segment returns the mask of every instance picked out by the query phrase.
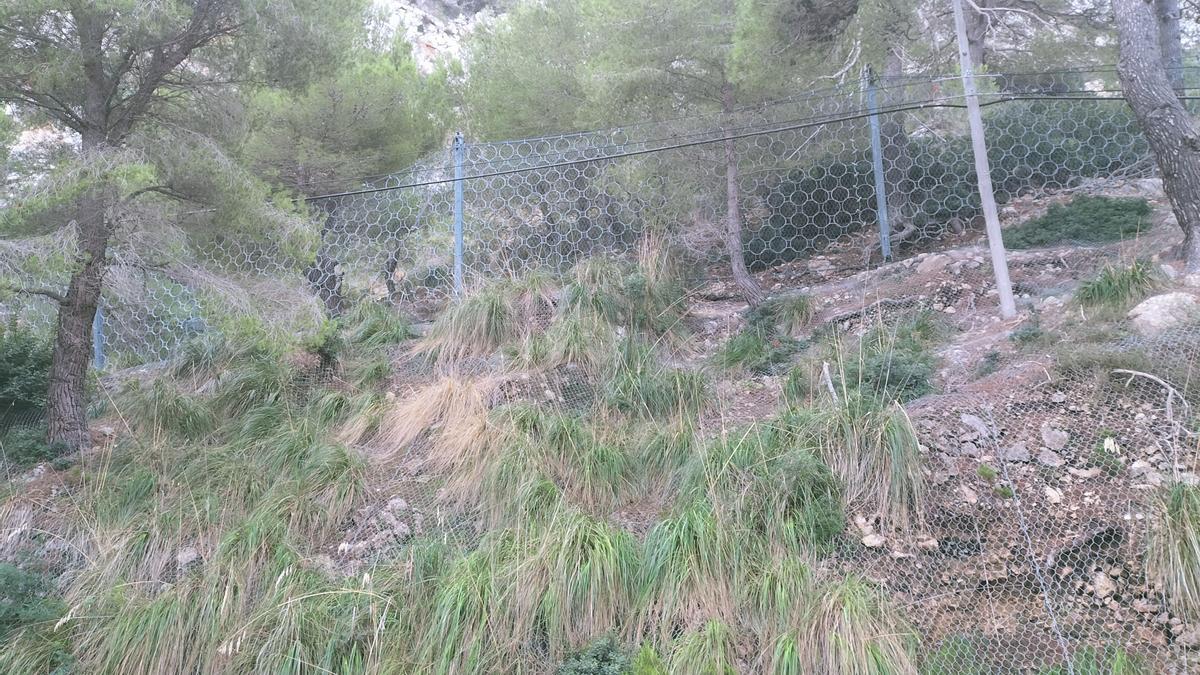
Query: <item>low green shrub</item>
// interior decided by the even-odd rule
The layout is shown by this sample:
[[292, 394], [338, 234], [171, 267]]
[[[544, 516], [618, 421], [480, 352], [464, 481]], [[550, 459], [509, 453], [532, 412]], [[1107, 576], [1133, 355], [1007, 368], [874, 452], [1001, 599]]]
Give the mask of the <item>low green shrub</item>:
[[586, 648], [566, 659], [556, 670], [556, 675], [626, 675], [632, 671], [632, 662], [620, 644], [612, 636], [605, 636], [593, 642]]
[[55, 459], [63, 453], [63, 449], [54, 447], [47, 442], [47, 428], [43, 425], [15, 427], [0, 435], [0, 461], [11, 468], [22, 469]]
[[1152, 210], [1144, 198], [1116, 198], [1082, 195], [1074, 198], [1068, 205], [1052, 205], [1044, 215], [1003, 231], [1004, 244], [1011, 249], [1026, 249], [1065, 243], [1088, 244], [1103, 244], [1135, 236], [1148, 227], [1146, 220]]
[[48, 580], [41, 576], [27, 571], [8, 563], [0, 563], [0, 639], [5, 638], [15, 631], [32, 624], [54, 621], [63, 614], [65, 607], [62, 603], [48, 596], [50, 586]]
[[49, 341], [22, 327], [13, 322], [6, 326], [0, 323], [0, 416], [23, 413], [42, 408], [46, 402], [52, 353], [52, 347]]

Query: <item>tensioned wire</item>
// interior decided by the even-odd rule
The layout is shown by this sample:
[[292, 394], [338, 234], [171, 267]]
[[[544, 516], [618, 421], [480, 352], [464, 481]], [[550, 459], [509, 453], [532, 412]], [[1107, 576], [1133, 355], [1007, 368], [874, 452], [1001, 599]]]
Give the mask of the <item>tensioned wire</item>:
[[[745, 127], [733, 134], [723, 130], [714, 130], [677, 137], [684, 138], [702, 135], [706, 138], [618, 152], [596, 157], [585, 157], [464, 175], [463, 180], [481, 179], [549, 169], [569, 167], [599, 161], [605, 161], [701, 146], [732, 140], [739, 140], [789, 131], [863, 119], [873, 116], [928, 109], [966, 109], [966, 103], [953, 103], [948, 101], [965, 97], [961, 93], [951, 96], [944, 96], [922, 102], [883, 107], [873, 110], [832, 117], [806, 118], [766, 125]], [[980, 103], [981, 108], [1012, 102], [1029, 101], [1125, 102], [1123, 98], [1115, 96], [1108, 97], [1071, 95], [1020, 94], [1000, 96]], [[453, 183], [456, 178], [439, 178], [402, 184], [367, 188], [302, 198], [306, 202]], [[477, 162], [474, 166], [488, 166], [511, 160], [489, 160], [485, 162]], [[560, 151], [539, 155], [543, 157], [561, 157], [564, 153]], [[1200, 100], [1200, 96], [1183, 96], [1181, 100]], [[626, 143], [616, 147], [626, 147], [635, 143]], [[648, 142], [638, 142], [642, 146]]]

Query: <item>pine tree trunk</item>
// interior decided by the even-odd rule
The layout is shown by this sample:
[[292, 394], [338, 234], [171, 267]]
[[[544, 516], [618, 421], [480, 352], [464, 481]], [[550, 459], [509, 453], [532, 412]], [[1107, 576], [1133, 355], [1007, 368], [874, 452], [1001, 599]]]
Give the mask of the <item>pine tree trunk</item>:
[[344, 310], [344, 299], [342, 287], [342, 274], [338, 269], [338, 261], [330, 255], [328, 241], [334, 223], [334, 206], [324, 204], [325, 216], [320, 233], [320, 239], [314, 263], [309, 268], [306, 275], [311, 287], [323, 304], [330, 318], [339, 318]]
[[1150, 0], [1112, 0], [1119, 40], [1118, 70], [1127, 101], [1132, 108], [1155, 157], [1162, 177], [1164, 190], [1184, 235], [1182, 250], [1190, 273], [1200, 272], [1200, 237], [1196, 234], [1200, 226], [1200, 127], [1183, 107], [1172, 88], [1164, 65], [1159, 40], [1159, 26]]
[[[986, 55], [986, 40], [989, 18], [985, 13], [978, 10], [969, 4], [965, 9], [966, 30], [968, 46], [968, 52], [975, 72], [980, 72], [985, 65]], [[976, 0], [976, 6], [985, 9], [989, 7], [989, 0]]]
[[1158, 23], [1158, 35], [1163, 64], [1167, 71], [1167, 76], [1172, 88], [1178, 96], [1184, 96], [1183, 56], [1181, 26], [1181, 12], [1179, 0], [1155, 0], [1155, 12]]
[[[887, 209], [892, 231], [892, 243], [898, 243], [914, 234], [911, 200], [912, 186], [910, 178], [912, 161], [909, 151], [909, 141], [904, 125], [903, 113], [882, 116], [880, 130]], [[886, 77], [897, 77], [903, 74], [900, 56], [895, 49], [889, 49], [885, 59], [883, 72]], [[883, 100], [880, 105], [887, 105], [889, 101]]]
[[[753, 307], [763, 302], [765, 295], [746, 267], [744, 248], [742, 238], [742, 221], [740, 207], [740, 196], [738, 162], [734, 137], [727, 135], [724, 141], [724, 158], [726, 167], [726, 215], [725, 244], [730, 260], [732, 276], [747, 303]], [[726, 85], [723, 89], [723, 103], [724, 111], [727, 115], [733, 111], [732, 87]]]
[[56, 336], [51, 362], [47, 400], [48, 442], [69, 451], [85, 450], [90, 444], [86, 413], [85, 387], [92, 350], [92, 326], [99, 302], [106, 263], [107, 248], [111, 231], [102, 194], [92, 194], [80, 199], [79, 236], [79, 258], [58, 311]]

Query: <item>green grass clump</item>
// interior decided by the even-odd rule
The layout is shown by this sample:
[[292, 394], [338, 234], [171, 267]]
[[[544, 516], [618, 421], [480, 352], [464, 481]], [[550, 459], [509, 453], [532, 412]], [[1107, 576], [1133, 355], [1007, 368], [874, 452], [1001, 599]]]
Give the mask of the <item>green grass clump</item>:
[[741, 369], [754, 373], [769, 373], [785, 362], [798, 349], [798, 344], [790, 338], [772, 335], [761, 327], [748, 327], [727, 340], [715, 356], [715, 362], [719, 367], [729, 369]]
[[1154, 265], [1149, 261], [1139, 259], [1124, 267], [1107, 265], [1096, 278], [1082, 284], [1074, 296], [1084, 307], [1100, 307], [1123, 309], [1149, 295], [1160, 283], [1160, 277]]
[[838, 477], [847, 507], [876, 515], [884, 529], [893, 528], [904, 531], [924, 523], [926, 494], [920, 449], [915, 430], [901, 406], [884, 404], [871, 397], [849, 392], [842, 400], [790, 411], [782, 422], [795, 437], [799, 447], [810, 448]]
[[663, 238], [651, 235], [643, 239], [636, 265], [604, 256], [589, 258], [575, 268], [575, 279], [564, 291], [568, 306], [585, 307], [610, 324], [656, 336], [668, 335], [678, 329], [685, 311], [690, 279], [679, 255], [672, 253]]
[[811, 298], [803, 294], [786, 294], [772, 297], [749, 310], [747, 317], [747, 325], [753, 328], [762, 329], [767, 333], [781, 335], [792, 335], [808, 326], [816, 315], [816, 309]]
[[644, 548], [645, 623], [650, 633], [661, 639], [669, 638], [677, 622], [698, 611], [708, 616], [732, 617], [736, 614], [734, 586], [748, 553], [735, 538], [734, 533], [720, 522], [711, 504], [703, 500], [695, 500], [656, 524], [647, 536]]
[[721, 621], [710, 620], [700, 628], [684, 634], [677, 640], [669, 661], [669, 671], [673, 673], [694, 673], [698, 675], [734, 675], [737, 671], [737, 661], [734, 637], [729, 627]]
[[416, 336], [408, 322], [396, 309], [387, 304], [378, 301], [364, 300], [355, 305], [347, 315], [340, 320], [345, 329], [345, 338], [350, 344], [369, 349], [392, 346], [406, 342]]
[[899, 610], [891, 606], [876, 588], [861, 578], [851, 576], [843, 580], [822, 585], [795, 634], [794, 642], [777, 644], [775, 656], [777, 671], [804, 673], [853, 673], [883, 675], [917, 672], [915, 656], [918, 640], [916, 632], [910, 627]]
[[1172, 613], [1188, 621], [1200, 620], [1200, 487], [1175, 482], [1160, 494], [1158, 501], [1158, 521], [1152, 533], [1146, 556], [1147, 577], [1162, 588]]
[[996, 469], [986, 464], [981, 464], [977, 469], [977, 474], [981, 479], [990, 483], [995, 481], [998, 477], [998, 473]]
[[1038, 675], [1066, 675], [1070, 673], [1077, 675], [1149, 675], [1154, 671], [1144, 660], [1120, 647], [1107, 647], [1100, 649], [1089, 646], [1085, 646], [1073, 655], [1069, 666], [1058, 666], [1037, 670]]
[[998, 485], [993, 488], [993, 494], [1000, 499], [1011, 499], [1015, 496], [1015, 492], [1011, 486], [1005, 485]]
[[790, 336], [809, 324], [816, 313], [810, 298], [804, 295], [788, 295], [771, 298], [759, 305], [750, 309], [746, 318], [746, 326], [723, 345], [714, 358], [716, 365], [722, 368], [743, 370], [755, 373], [769, 373], [774, 371], [800, 349], [801, 344]]
[[485, 499], [493, 513], [505, 512], [517, 496], [518, 513], [526, 510], [532, 498], [535, 505], [546, 501], [548, 484], [582, 508], [595, 511], [613, 506], [632, 480], [633, 465], [628, 449], [616, 440], [618, 428], [602, 428], [577, 415], [546, 410], [535, 406], [515, 406], [501, 413], [517, 432], [507, 442], [502, 455], [484, 478]]
[[209, 401], [197, 395], [181, 392], [178, 386], [165, 379], [158, 379], [148, 386], [139, 386], [122, 396], [121, 407], [125, 419], [143, 433], [164, 435], [178, 439], [199, 439], [212, 431], [217, 426], [217, 419]]
[[771, 424], [756, 424], [732, 433], [709, 446], [685, 479], [685, 489], [700, 496], [707, 495], [712, 501], [731, 505], [742, 530], [787, 553], [802, 551], [815, 552], [827, 550], [844, 529], [845, 523], [839, 484], [829, 467], [785, 430]]
[[770, 560], [758, 566], [748, 586], [746, 604], [751, 610], [752, 619], [761, 634], [769, 634], [776, 629], [794, 627], [801, 621], [804, 611], [812, 605], [814, 591], [816, 587], [811, 569], [799, 556], [785, 555]]
[[417, 342], [415, 352], [443, 363], [452, 364], [468, 358], [492, 355], [508, 343], [519, 342], [545, 329], [555, 311], [554, 292], [548, 279], [534, 275], [518, 280], [504, 280], [490, 284], [461, 298], [444, 311], [434, 322], [427, 335]]
[[591, 374], [598, 373], [604, 366], [614, 350], [615, 334], [611, 326], [590, 312], [584, 311], [568, 311], [558, 315], [545, 332], [532, 335], [526, 340], [518, 356], [523, 365], [545, 369], [568, 364], [579, 366]]
[[696, 371], [672, 368], [663, 364], [650, 345], [629, 337], [619, 345], [617, 355], [604, 384], [604, 399], [610, 408], [631, 415], [650, 418], [677, 415], [695, 416], [704, 407], [707, 387], [704, 377]]
[[[602, 521], [567, 509], [556, 515], [533, 545], [529, 557], [522, 566], [515, 592], [533, 597], [538, 619], [530, 627], [539, 626], [546, 631], [554, 655], [560, 655], [569, 647], [582, 645], [593, 636], [615, 628], [630, 616], [638, 587], [641, 562], [638, 548], [630, 535]], [[519, 608], [522, 604], [518, 596], [511, 601]]]
[[1116, 198], [1080, 195], [1074, 198], [1068, 205], [1052, 205], [1044, 215], [1003, 231], [1004, 246], [1013, 249], [1027, 249], [1065, 243], [1090, 244], [1101, 244], [1121, 240], [1135, 236], [1148, 226], [1146, 220], [1152, 210], [1144, 198]]

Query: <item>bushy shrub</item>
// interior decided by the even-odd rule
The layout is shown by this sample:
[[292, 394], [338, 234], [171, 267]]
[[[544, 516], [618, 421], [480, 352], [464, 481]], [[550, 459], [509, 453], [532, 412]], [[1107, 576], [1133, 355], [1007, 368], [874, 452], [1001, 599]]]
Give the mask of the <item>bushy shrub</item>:
[[0, 638], [4, 638], [14, 631], [30, 624], [54, 620], [60, 616], [64, 608], [61, 603], [46, 597], [49, 585], [44, 577], [28, 572], [8, 563], [0, 563]]
[[1050, 207], [1045, 215], [1007, 229], [1003, 233], [1004, 245], [1014, 249], [1024, 249], [1066, 243], [1099, 244], [1117, 241], [1136, 236], [1147, 227], [1146, 218], [1150, 213], [1150, 208], [1146, 200], [1138, 198], [1115, 198], [1082, 195], [1074, 198], [1068, 205], [1055, 205]]
[[6, 326], [0, 324], [0, 416], [40, 409], [45, 405], [52, 352], [51, 343], [13, 322]]
[[0, 463], [6, 464], [10, 467], [25, 468], [44, 462], [49, 461], [62, 454], [61, 448], [56, 448], [47, 442], [47, 432], [45, 426], [24, 426], [13, 428], [0, 435]]
[[940, 330], [928, 313], [921, 313], [903, 320], [893, 327], [883, 326], [876, 327], [864, 336], [856, 353], [850, 352], [843, 359], [841, 380], [844, 388], [853, 388], [878, 400], [908, 402], [932, 392], [935, 372], [935, 358], [931, 350], [931, 346]]
[[630, 659], [616, 640], [610, 636], [606, 636], [595, 641], [583, 650], [566, 659], [556, 670], [556, 675], [625, 675], [631, 672], [632, 668]]
[[[1146, 145], [1127, 106], [1099, 99], [1095, 101], [1010, 102], [987, 111], [984, 119], [988, 141], [988, 153], [996, 199], [1002, 204], [1028, 191], [1046, 186], [1070, 186], [1085, 178], [1106, 177], [1146, 156]], [[877, 219], [870, 155], [865, 151], [849, 155], [842, 153], [823, 156], [764, 185], [760, 193], [769, 211], [767, 221], [744, 239], [745, 259], [753, 270], [800, 258], [849, 232], [875, 226]], [[909, 136], [906, 152], [913, 160], [905, 180], [912, 221], [919, 227], [936, 226], [957, 218], [967, 221], [980, 213], [977, 183], [969, 137], [913, 136]]]

